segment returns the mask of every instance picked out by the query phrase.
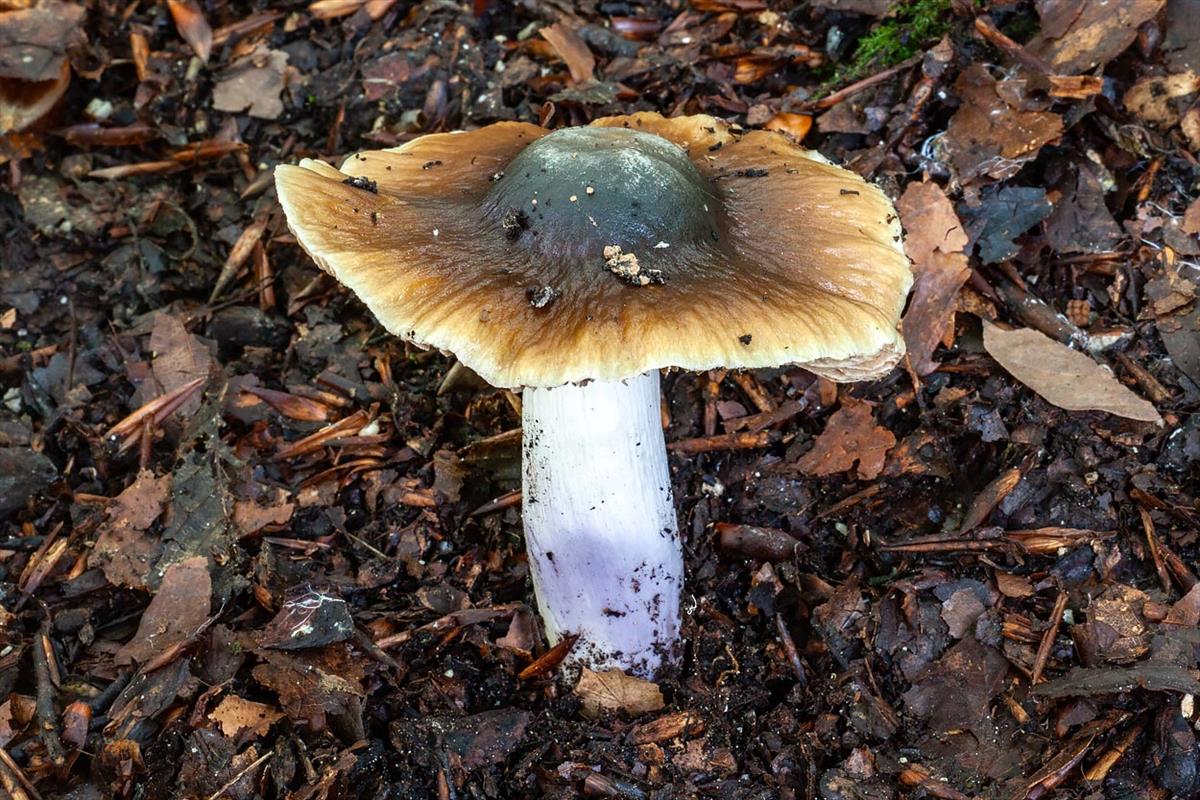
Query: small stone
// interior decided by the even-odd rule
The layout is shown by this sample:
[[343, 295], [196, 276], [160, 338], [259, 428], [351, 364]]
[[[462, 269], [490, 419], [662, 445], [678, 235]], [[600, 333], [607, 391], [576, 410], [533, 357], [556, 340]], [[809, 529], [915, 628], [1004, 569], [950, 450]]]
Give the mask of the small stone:
[[0, 516], [23, 506], [30, 497], [46, 489], [57, 478], [57, 470], [49, 458], [28, 448], [7, 448], [0, 448]]

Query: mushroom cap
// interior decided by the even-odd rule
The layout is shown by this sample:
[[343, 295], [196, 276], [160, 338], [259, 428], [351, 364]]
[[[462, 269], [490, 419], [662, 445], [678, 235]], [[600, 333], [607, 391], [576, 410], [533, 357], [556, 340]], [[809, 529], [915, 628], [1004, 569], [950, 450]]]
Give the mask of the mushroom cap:
[[27, 129], [48, 113], [65, 93], [70, 83], [71, 69], [66, 52], [79, 38], [78, 25], [85, 13], [83, 7], [49, 0], [36, 7], [0, 12], [0, 135]]
[[392, 334], [452, 353], [492, 385], [545, 387], [586, 380], [621, 380], [655, 368], [750, 368], [798, 364], [839, 382], [877, 377], [890, 370], [905, 352], [898, 322], [912, 278], [895, 209], [880, 189], [775, 132], [757, 131], [737, 135], [725, 123], [705, 115], [671, 118], [644, 112], [552, 132], [528, 123], [501, 122], [470, 132], [425, 135], [398, 148], [351, 154], [339, 168], [308, 159], [275, 170], [279, 198], [294, 236], [318, 265], [352, 290]]

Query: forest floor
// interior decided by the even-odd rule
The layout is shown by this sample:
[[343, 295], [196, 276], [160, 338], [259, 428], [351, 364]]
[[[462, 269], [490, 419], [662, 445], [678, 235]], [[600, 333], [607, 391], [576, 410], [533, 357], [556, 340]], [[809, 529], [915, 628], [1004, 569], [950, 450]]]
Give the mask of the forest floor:
[[[0, 110], [70, 74], [70, 88], [47, 117], [0, 140], [0, 795], [15, 798], [894, 798], [1200, 797], [1197, 731], [1200, 495], [1200, 11], [1193, 0], [810, 0], [623, 1], [286, 0], [57, 3], [0, 2]], [[877, 183], [897, 202], [917, 280], [903, 322], [910, 355], [886, 379], [838, 386], [798, 368], [664, 376], [675, 496], [686, 543], [685, 654], [679, 675], [605, 696], [559, 681], [539, 632], [521, 540], [519, 399], [386, 334], [359, 302], [316, 268], [289, 233], [272, 186], [274, 165], [398, 145], [422, 134], [516, 119], [555, 128], [636, 110], [714, 115], [746, 129], [777, 129]]]

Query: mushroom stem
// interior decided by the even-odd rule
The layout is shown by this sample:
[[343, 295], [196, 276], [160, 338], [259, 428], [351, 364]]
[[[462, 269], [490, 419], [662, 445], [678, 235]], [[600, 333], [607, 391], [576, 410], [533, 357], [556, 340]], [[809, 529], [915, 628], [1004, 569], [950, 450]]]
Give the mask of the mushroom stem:
[[568, 658], [568, 667], [619, 668], [631, 674], [650, 678], [679, 660], [679, 601], [683, 578], [683, 556], [674, 508], [661, 421], [658, 370], [622, 381], [526, 389], [523, 398], [524, 533], [537, 602], [551, 644], [571, 633], [579, 636]]

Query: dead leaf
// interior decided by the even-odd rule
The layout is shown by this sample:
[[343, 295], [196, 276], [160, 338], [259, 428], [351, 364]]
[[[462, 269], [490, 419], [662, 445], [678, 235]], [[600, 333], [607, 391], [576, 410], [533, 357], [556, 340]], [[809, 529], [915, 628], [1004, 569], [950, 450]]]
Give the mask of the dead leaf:
[[959, 729], [978, 729], [979, 733], [994, 730], [988, 703], [1003, 687], [1008, 670], [1008, 663], [1000, 652], [979, 642], [973, 637], [966, 637], [946, 652], [941, 658], [924, 669], [913, 679], [913, 686], [903, 696], [906, 709], [914, 716], [927, 720], [933, 730], [943, 732]]
[[288, 597], [277, 614], [258, 634], [258, 642], [261, 647], [288, 650], [320, 647], [350, 638], [354, 631], [354, 624], [346, 601], [335, 594], [310, 587], [305, 587]]
[[302, 653], [288, 653], [270, 650], [260, 651], [265, 662], [252, 669], [252, 675], [258, 683], [276, 692], [284, 710], [292, 720], [303, 723], [312, 731], [323, 731], [331, 722], [348, 728], [351, 736], [361, 736], [363, 691], [359, 683], [359, 676], [336, 669], [337, 665], [329, 663], [328, 652], [334, 648]]
[[284, 489], [277, 489], [268, 504], [264, 506], [253, 500], [235, 500], [233, 515], [233, 521], [240, 537], [250, 536], [268, 527], [284, 525], [290, 520], [295, 510], [295, 504], [288, 500], [289, 494]]
[[1042, 0], [1037, 4], [1042, 20], [1042, 30], [1025, 48], [1048, 61], [1057, 72], [1065, 74], [1082, 73], [1112, 60], [1134, 42], [1139, 26], [1155, 17], [1162, 8], [1166, 0], [1081, 0], [1077, 2], [1049, 2]]
[[1114, 584], [1092, 599], [1087, 609], [1086, 622], [1079, 626], [1077, 643], [1084, 654], [1085, 663], [1100, 660], [1116, 663], [1130, 663], [1139, 659], [1148, 651], [1152, 635], [1146, 624], [1144, 611], [1148, 596], [1139, 590], [1124, 584]]
[[813, 119], [812, 115], [779, 112], [773, 115], [763, 126], [765, 130], [781, 132], [788, 135], [798, 143], [802, 141], [812, 127]]
[[1184, 626], [1194, 628], [1200, 625], [1200, 583], [1190, 589], [1187, 594], [1174, 604], [1163, 621], [1167, 624]]
[[9, 743], [31, 723], [36, 713], [36, 702], [33, 697], [20, 694], [12, 693], [0, 705], [0, 747], [8, 747]]
[[89, 556], [89, 566], [101, 569], [110, 583], [135, 589], [145, 589], [147, 575], [160, 550], [160, 543], [157, 537], [148, 536], [145, 532], [161, 514], [167, 502], [171, 480], [169, 476], [156, 477], [153, 472], [141, 471], [136, 480], [118, 496], [108, 510], [108, 518]]
[[940, 616], [947, 626], [951, 636], [957, 639], [962, 638], [974, 630], [976, 621], [987, 609], [977, 592], [969, 588], [964, 588], [956, 591], [943, 601]]
[[157, 591], [140, 619], [138, 629], [132, 640], [121, 647], [113, 659], [116, 664], [144, 663], [173, 645], [190, 639], [204, 626], [210, 613], [212, 586], [206, 558], [195, 556], [173, 564], [167, 568]]
[[274, 722], [284, 715], [268, 705], [243, 699], [231, 694], [222, 699], [221, 703], [209, 713], [209, 719], [217, 723], [225, 737], [237, 737], [243, 731], [249, 731], [253, 738], [264, 736]]
[[588, 83], [594, 79], [595, 59], [588, 46], [575, 30], [568, 27], [562, 21], [540, 29], [539, 33], [553, 48], [558, 55], [567, 65], [573, 81], [577, 84]]
[[195, 54], [202, 62], [207, 63], [211, 54], [213, 39], [213, 32], [196, 0], [168, 0], [168, 5], [178, 32], [183, 40], [190, 46]]
[[914, 264], [915, 279], [913, 295], [903, 321], [903, 329], [910, 362], [915, 373], [922, 377], [938, 368], [932, 356], [952, 320], [958, 293], [970, 275], [968, 258], [963, 251], [968, 243], [968, 238], [951, 202], [937, 184], [926, 181], [911, 183], [896, 205], [906, 231], [905, 250]]
[[503, 708], [486, 711], [466, 717], [450, 718], [432, 718], [429, 723], [441, 745], [460, 759], [463, 767], [470, 770], [490, 765], [503, 763], [520, 744], [525, 735], [531, 716], [528, 711], [512, 708]]
[[995, 577], [998, 590], [1004, 595], [1011, 598], [1020, 598], [1033, 596], [1036, 592], [1029, 580], [1023, 576], [1002, 572], [997, 572]]
[[[182, 322], [169, 314], [157, 313], [155, 318], [148, 345], [153, 355], [152, 371], [164, 394], [171, 392], [197, 379], [210, 377], [212, 369], [212, 357], [207, 347], [196, 337], [189, 333]], [[186, 419], [195, 414], [202, 402], [202, 396], [198, 394], [187, 399], [179, 409], [179, 415]]]
[[1186, 111], [1180, 121], [1180, 130], [1186, 138], [1188, 146], [1193, 155], [1200, 154], [1200, 101]]
[[1035, 157], [1043, 146], [1059, 138], [1063, 131], [1063, 120], [1056, 114], [1045, 111], [1026, 111], [1007, 102], [998, 91], [1000, 85], [982, 63], [975, 63], [961, 74], [955, 84], [962, 103], [951, 119], [944, 137], [950, 163], [961, 182], [965, 183], [984, 175], [997, 179], [1008, 178], [1015, 174], [1025, 162]]
[[968, 243], [968, 238], [951, 202], [937, 184], [929, 181], [910, 183], [896, 205], [905, 230], [904, 248], [910, 259], [917, 265], [923, 264], [936, 249], [946, 253], [962, 252]]
[[1200, 307], [1194, 307], [1188, 312], [1157, 321], [1158, 330], [1172, 362], [1178, 370], [1195, 382], [1200, 383]]
[[238, 60], [222, 72], [212, 94], [213, 107], [217, 110], [235, 113], [245, 113], [252, 117], [263, 119], [276, 119], [284, 110], [281, 94], [284, 88], [289, 56], [286, 52], [260, 46], [252, 53]]
[[1099, 410], [1129, 419], [1163, 424], [1163, 420], [1153, 406], [1120, 383], [1113, 374], [1086, 355], [1070, 348], [1033, 329], [1004, 330], [984, 320], [984, 347], [996, 361], [1018, 380], [1054, 405], [1067, 410]]
[[1060, 195], [1046, 221], [1045, 236], [1051, 247], [1063, 253], [1080, 252], [1105, 252], [1112, 249], [1124, 235], [1107, 207], [1105, 187], [1093, 164], [1082, 159], [1057, 162], [1047, 169], [1047, 173]]
[[884, 465], [886, 454], [896, 443], [895, 436], [888, 430], [875, 424], [870, 403], [843, 396], [842, 406], [828, 421], [825, 429], [815, 442], [813, 448], [797, 461], [796, 467], [803, 473], [812, 476], [830, 475], [850, 470], [857, 463], [857, 476], [863, 480], [872, 480], [878, 476]]
[[1165, 129], [1172, 127], [1180, 121], [1181, 111], [1172, 101], [1200, 92], [1200, 76], [1193, 72], [1189, 71], [1172, 75], [1145, 77], [1135, 83], [1124, 95], [1123, 102], [1127, 110], [1135, 114], [1146, 123]]
[[581, 701], [581, 715], [593, 720], [603, 713], [622, 712], [632, 715], [658, 710], [664, 708], [664, 700], [660, 689], [655, 683], [639, 678], [630, 676], [619, 670], [594, 671], [584, 668], [574, 691]]
[[1190, 235], [1196, 235], [1200, 234], [1200, 197], [1192, 202], [1185, 212], [1183, 219], [1182, 231]]

